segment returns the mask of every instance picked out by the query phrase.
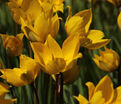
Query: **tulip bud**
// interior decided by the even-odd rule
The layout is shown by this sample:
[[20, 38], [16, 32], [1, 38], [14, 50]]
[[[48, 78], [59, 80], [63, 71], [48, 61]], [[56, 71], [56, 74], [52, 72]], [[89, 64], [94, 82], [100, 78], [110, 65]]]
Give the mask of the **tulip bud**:
[[23, 33], [19, 34], [15, 37], [16, 36], [3, 35], [4, 34], [1, 35], [3, 42], [3, 46], [6, 50], [7, 55], [12, 56], [17, 56], [21, 54], [23, 49], [23, 41], [22, 43], [23, 34], [21, 34]]
[[110, 72], [116, 70], [118, 68], [119, 64], [120, 57], [119, 57], [118, 53], [111, 49], [105, 48], [105, 51], [100, 51], [99, 54], [100, 52], [100, 56], [95, 55], [95, 58], [93, 58], [94, 62], [96, 63], [98, 67], [104, 71]]

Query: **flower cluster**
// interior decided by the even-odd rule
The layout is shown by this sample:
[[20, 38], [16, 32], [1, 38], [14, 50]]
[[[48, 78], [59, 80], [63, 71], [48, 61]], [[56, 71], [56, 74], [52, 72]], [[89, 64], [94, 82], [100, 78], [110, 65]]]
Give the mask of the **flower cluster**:
[[[63, 21], [63, 18], [57, 12], [64, 13], [64, 0], [9, 0], [8, 5], [12, 14], [14, 20], [20, 27], [21, 32], [16, 35], [0, 34], [3, 42], [3, 46], [5, 50], [6, 57], [16, 57], [20, 59], [19, 67], [10, 68], [6, 67], [1, 67], [0, 71], [1, 73], [0, 78], [5, 79], [7, 83], [17, 87], [28, 85], [33, 83], [41, 71], [47, 74], [52, 76], [58, 85], [58, 79], [56, 76], [61, 74], [63, 78], [62, 79], [62, 83], [67, 84], [65, 83], [70, 83], [76, 80], [79, 76], [79, 72], [80, 72], [78, 63], [78, 59], [82, 59], [83, 55], [80, 48], [85, 48], [88, 50], [93, 50], [101, 48], [107, 45], [112, 39], [106, 39], [104, 33], [100, 30], [90, 28], [93, 16], [92, 9], [88, 9], [80, 11], [72, 16], [72, 8], [69, 6], [67, 7], [69, 12], [65, 24], [65, 33], [67, 38], [63, 42], [61, 47], [56, 40], [60, 27], [60, 21]], [[103, 77], [100, 81], [95, 88], [94, 83], [90, 82], [86, 83], [89, 91], [89, 101], [81, 95], [75, 97], [79, 102], [81, 104], [117, 104], [121, 101], [120, 96], [121, 87], [113, 88], [113, 84], [111, 80], [108, 76]], [[94, 61], [100, 69], [104, 71], [111, 72], [115, 70], [119, 67], [120, 62], [120, 58], [117, 52], [111, 49], [104, 47], [105, 51], [100, 51], [100, 56], [94, 55]], [[12, 103], [17, 100], [14, 99], [4, 99], [5, 95], [8, 91], [9, 86], [2, 83], [0, 83], [1, 90], [0, 95], [0, 102], [3, 104], [14, 104]], [[29, 57], [23, 54], [24, 47], [24, 43], [23, 41], [25, 37], [25, 43], [29, 42], [29, 49], [30, 53], [33, 53]], [[106, 0], [108, 1], [118, 8], [121, 6], [120, 0]], [[121, 14], [120, 12], [117, 21], [119, 27], [121, 30]], [[95, 0], [96, 4], [97, 0]], [[64, 84], [60, 85], [61, 86]]]

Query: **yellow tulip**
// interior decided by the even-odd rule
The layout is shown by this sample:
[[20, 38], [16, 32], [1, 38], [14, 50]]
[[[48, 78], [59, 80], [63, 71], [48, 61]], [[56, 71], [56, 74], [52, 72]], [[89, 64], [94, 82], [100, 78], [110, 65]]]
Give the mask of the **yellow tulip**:
[[117, 23], [121, 31], [121, 12], [120, 12], [117, 19]]
[[7, 89], [11, 86], [9, 86], [1, 82], [0, 83], [0, 104], [15, 104], [13, 103], [17, 100], [15, 99], [5, 99], [5, 94], [10, 91]]
[[53, 11], [55, 12], [59, 11], [63, 12], [64, 7], [63, 9], [64, 3], [63, 5], [64, 0], [39, 0], [40, 3], [46, 2], [52, 4], [53, 6]]
[[8, 5], [12, 13], [14, 19], [16, 23], [21, 24], [20, 17], [24, 18], [25, 20], [29, 15], [31, 17], [31, 21], [35, 20], [38, 15], [41, 11], [41, 7], [38, 1], [39, 0], [10, 0], [10, 2], [8, 2]]
[[3, 97], [4, 97], [4, 96], [8, 91], [9, 93], [8, 88], [11, 87], [1, 82], [0, 83], [0, 90], [1, 88], [0, 93], [0, 98]]
[[0, 76], [0, 77], [4, 79], [9, 83], [15, 86], [22, 86], [32, 83], [35, 79], [39, 73], [40, 71], [40, 65], [36, 62], [34, 61], [36, 60], [31, 59], [31, 58], [24, 55], [21, 55], [20, 58], [20, 68], [8, 69], [0, 69], [0, 71], [1, 71], [3, 75]]
[[[64, 84], [68, 84], [73, 83], [79, 76], [79, 72], [80, 74], [79, 69], [77, 63], [73, 65], [72, 68], [62, 73], [63, 75], [63, 80]], [[55, 81], [56, 80], [55, 75], [52, 75], [52, 77]]]
[[115, 6], [119, 8], [121, 5], [121, 0], [106, 0], [111, 3]]
[[89, 49], [97, 49], [108, 44], [110, 40], [108, 39], [102, 39], [104, 36], [103, 32], [102, 32], [98, 30], [89, 30], [90, 25], [92, 20], [92, 10], [90, 9], [84, 10], [79, 12], [73, 16], [71, 15], [72, 13], [71, 14], [71, 9], [69, 6], [69, 15], [66, 21], [65, 28], [67, 35], [75, 35], [79, 34], [80, 36], [80, 43], [82, 47], [85, 47]]
[[36, 20], [31, 23], [30, 21], [29, 23], [29, 19], [25, 20], [24, 18], [21, 18], [21, 22], [22, 26], [21, 28], [23, 31], [25, 35], [29, 40], [33, 41], [37, 41], [44, 42], [46, 39], [48, 35], [49, 34], [50, 34], [54, 37], [56, 37], [59, 29], [59, 18], [57, 14], [53, 15], [52, 5], [48, 4], [49, 3], [44, 3], [42, 6], [43, 9], [42, 9], [41, 13], [39, 13], [36, 19]]
[[3, 46], [6, 50], [6, 53], [10, 56], [17, 56], [21, 54], [23, 50], [23, 44], [22, 40], [24, 35], [21, 33], [19, 34], [17, 34], [15, 38], [15, 36], [6, 35], [4, 34], [0, 34], [0, 35], [2, 38], [3, 42]]
[[106, 76], [102, 78], [99, 82], [95, 88], [94, 84], [91, 82], [87, 82], [86, 84], [88, 88], [89, 96], [89, 100], [88, 100], [80, 94], [79, 94], [78, 98], [76, 95], [75, 97], [79, 102], [79, 104], [119, 104], [120, 101], [121, 103], [121, 93], [120, 95], [121, 90], [121, 86], [116, 88], [114, 91], [112, 80], [111, 82], [111, 79], [107, 76]]
[[118, 53], [117, 54], [114, 50], [106, 48], [105, 47], [105, 51], [100, 51], [100, 56], [95, 55], [95, 57], [93, 59], [95, 63], [96, 63], [98, 67], [104, 71], [109, 71], [107, 72], [113, 71], [117, 69], [119, 65], [119, 61], [120, 59]]
[[81, 43], [83, 44], [80, 46], [83, 46], [89, 49], [98, 49], [106, 45], [110, 42], [110, 39], [101, 39], [104, 37], [104, 33], [102, 31], [98, 30], [89, 30], [85, 39], [84, 38], [84, 42], [82, 37], [82, 39], [81, 41], [82, 41]]
[[79, 35], [74, 36], [74, 35], [68, 37], [64, 42], [62, 46], [62, 50], [60, 47], [57, 42], [53, 39], [51, 35], [48, 35], [47, 39], [45, 43], [46, 44], [43, 44], [39, 42], [32, 42], [31, 44], [34, 54], [36, 61], [38, 61], [39, 62], [41, 66], [43, 71], [49, 74], [58, 74], [60, 72], [64, 72], [72, 68], [72, 67], [77, 59], [77, 58], [81, 58], [82, 56], [82, 54], [80, 53], [78, 53], [80, 45], [79, 44]]
[[72, 15], [71, 7], [69, 7], [69, 15], [67, 19], [65, 24], [65, 28], [67, 35], [74, 35], [78, 34], [82, 35], [86, 35], [87, 31], [88, 32], [92, 19], [92, 13], [91, 9], [84, 10], [79, 12], [73, 16]]

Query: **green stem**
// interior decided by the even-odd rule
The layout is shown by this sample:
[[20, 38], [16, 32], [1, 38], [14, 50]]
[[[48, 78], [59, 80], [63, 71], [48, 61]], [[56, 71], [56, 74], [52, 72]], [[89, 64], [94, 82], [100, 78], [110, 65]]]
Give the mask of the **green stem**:
[[[121, 84], [121, 71], [120, 73], [121, 64], [118, 64], [120, 65], [119, 66], [117, 70], [118, 70], [118, 86], [120, 86]], [[120, 63], [121, 61], [121, 57], [119, 62]]]
[[57, 98], [58, 88], [59, 78], [59, 74], [56, 75], [56, 80], [55, 89], [54, 100], [54, 104], [58, 103], [57, 102], [58, 96]]
[[60, 73], [60, 85], [59, 83], [60, 87], [60, 89], [59, 96], [60, 94], [59, 99], [59, 103], [62, 104], [63, 104], [63, 73]]
[[34, 83], [31, 84], [33, 90], [34, 90], [35, 95], [36, 99], [36, 104], [39, 104], [39, 99], [36, 88]]
[[46, 74], [46, 89], [45, 96], [46, 96], [45, 100], [45, 104], [48, 104], [48, 91], [49, 87], [50, 75], [48, 74]]

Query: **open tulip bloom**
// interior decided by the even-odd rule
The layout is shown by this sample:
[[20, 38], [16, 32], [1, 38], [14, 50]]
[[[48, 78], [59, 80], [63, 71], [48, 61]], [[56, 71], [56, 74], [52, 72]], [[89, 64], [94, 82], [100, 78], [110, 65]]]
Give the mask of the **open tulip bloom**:
[[110, 39], [101, 39], [104, 37], [104, 33], [99, 30], [89, 30], [90, 25], [92, 20], [92, 10], [90, 9], [84, 10], [79, 12], [72, 16], [71, 9], [69, 6], [69, 15], [66, 21], [65, 25], [65, 29], [68, 36], [72, 35], [76, 35], [79, 34], [80, 36], [80, 46], [85, 47], [89, 49], [97, 49], [102, 47], [106, 45], [110, 42]]
[[40, 67], [38, 63], [33, 60], [33, 59], [28, 57], [24, 55], [21, 55], [20, 58], [20, 68], [8, 69], [0, 69], [0, 71], [1, 71], [3, 75], [0, 76], [0, 77], [4, 79], [9, 83], [15, 86], [23, 86], [29, 84], [31, 84], [35, 79], [39, 73], [40, 71]]
[[86, 84], [88, 88], [89, 96], [89, 100], [88, 100], [85, 98], [84, 98], [80, 93], [78, 97], [75, 96], [75, 97], [79, 102], [79, 104], [120, 104], [121, 100], [121, 86], [120, 86], [115, 89], [113, 88], [113, 84], [110, 78], [111, 77], [106, 76], [102, 78], [99, 82], [95, 88], [94, 84], [91, 82], [87, 82]]
[[77, 58], [81, 58], [82, 56], [82, 54], [80, 53], [78, 53], [80, 47], [79, 36], [79, 35], [74, 36], [74, 35], [68, 37], [64, 42], [62, 46], [62, 47], [61, 49], [57, 42], [53, 39], [51, 35], [48, 35], [47, 39], [45, 43], [46, 44], [43, 44], [39, 42], [32, 42], [31, 45], [34, 53], [35, 59], [35, 60], [39, 62], [42, 68], [41, 69], [45, 72], [51, 74], [58, 74], [59, 72], [63, 72], [69, 70], [74, 64], [77, 59]]
[[26, 19], [22, 18], [22, 17], [20, 18], [21, 22], [21, 28], [27, 38], [31, 41], [37, 41], [42, 42], [44, 43], [48, 35], [49, 34], [50, 34], [54, 37], [56, 37], [59, 29], [59, 18], [57, 14], [53, 15], [53, 9], [51, 4], [45, 3], [41, 6], [41, 11], [40, 13], [34, 21], [30, 21], [32, 20], [30, 16]]

